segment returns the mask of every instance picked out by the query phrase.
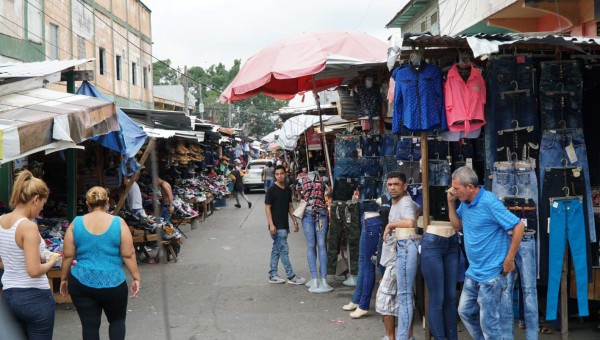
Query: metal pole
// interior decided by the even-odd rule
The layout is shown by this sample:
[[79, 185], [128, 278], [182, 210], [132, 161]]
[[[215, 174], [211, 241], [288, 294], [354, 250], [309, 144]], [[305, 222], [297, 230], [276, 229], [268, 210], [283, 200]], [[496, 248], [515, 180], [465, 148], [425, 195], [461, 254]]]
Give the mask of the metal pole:
[[310, 172], [309, 152], [308, 145], [308, 141], [307, 137], [306, 130], [304, 131], [305, 141], [306, 156], [307, 162], [307, 172]]
[[322, 118], [321, 105], [320, 107], [319, 94], [318, 96], [315, 80], [313, 75], [312, 79], [313, 85], [313, 92], [316, 102], [319, 115], [319, 120], [322, 140], [326, 161], [327, 172], [329, 177], [329, 180], [332, 190], [334, 186], [334, 182], [332, 174], [331, 164], [330, 163], [329, 154], [326, 142], [325, 131]]

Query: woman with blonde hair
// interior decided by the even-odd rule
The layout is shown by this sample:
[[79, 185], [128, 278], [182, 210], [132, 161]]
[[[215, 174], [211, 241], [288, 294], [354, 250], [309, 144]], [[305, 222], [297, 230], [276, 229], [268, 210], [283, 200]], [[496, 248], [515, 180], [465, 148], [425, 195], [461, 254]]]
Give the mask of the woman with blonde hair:
[[[109, 336], [111, 340], [125, 338], [126, 327], [125, 323], [127, 308], [128, 292], [126, 278], [123, 268], [124, 263], [133, 279], [130, 289], [133, 299], [137, 296], [140, 286], [140, 280], [131, 233], [125, 222], [120, 217], [107, 214], [109, 198], [107, 191], [101, 187], [93, 187], [86, 193], [86, 201], [89, 211], [86, 215], [76, 217], [64, 237], [62, 271], [60, 291], [63, 296], [70, 294], [81, 321], [83, 340], [99, 339], [99, 329], [103, 310], [109, 322]], [[76, 264], [71, 266], [73, 259], [77, 260]]]
[[[32, 219], [39, 215], [45, 204], [49, 195], [49, 189], [44, 181], [33, 176], [31, 172], [25, 170], [18, 175], [14, 184], [9, 204], [13, 211], [0, 217], [0, 256], [5, 269], [2, 281], [4, 291], [2, 298], [15, 318], [23, 337], [30, 339], [52, 339], [55, 314], [55, 302], [51, 292], [46, 273], [57, 263], [58, 256], [52, 255], [45, 259], [45, 244], [39, 233], [38, 225]], [[17, 334], [14, 338], [21, 338]]]

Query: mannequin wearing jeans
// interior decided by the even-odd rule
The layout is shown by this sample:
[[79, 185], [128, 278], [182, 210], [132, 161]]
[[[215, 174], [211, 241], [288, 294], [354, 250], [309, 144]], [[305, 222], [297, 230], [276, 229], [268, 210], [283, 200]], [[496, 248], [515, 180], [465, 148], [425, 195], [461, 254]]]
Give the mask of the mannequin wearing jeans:
[[428, 227], [421, 243], [421, 270], [430, 295], [428, 307], [428, 320], [432, 336], [437, 340], [457, 340], [456, 288], [459, 250], [458, 236], [449, 223], [443, 225], [439, 222], [433, 222]]
[[[329, 286], [326, 280], [327, 276], [327, 251], [326, 242], [328, 226], [328, 217], [327, 208], [324, 198], [325, 187], [321, 177], [317, 172], [310, 172], [307, 176], [302, 178], [301, 189], [302, 198], [308, 203], [302, 220], [302, 228], [307, 241], [307, 260], [311, 274], [311, 278], [309, 292], [316, 293], [323, 293], [333, 291], [333, 287]], [[317, 271], [317, 254], [319, 259], [320, 269], [319, 274]]]

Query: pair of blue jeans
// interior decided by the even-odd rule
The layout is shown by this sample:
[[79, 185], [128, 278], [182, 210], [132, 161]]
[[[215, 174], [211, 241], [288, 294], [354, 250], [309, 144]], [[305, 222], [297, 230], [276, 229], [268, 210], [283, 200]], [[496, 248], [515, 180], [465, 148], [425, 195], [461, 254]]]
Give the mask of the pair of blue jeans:
[[334, 179], [343, 178], [357, 178], [361, 176], [362, 170], [361, 162], [359, 160], [349, 159], [336, 159], [334, 167]]
[[50, 289], [22, 288], [11, 288], [3, 291], [2, 298], [12, 313], [21, 331], [24, 338], [38, 340], [46, 339], [51, 340], [53, 336], [53, 330], [55, 318], [55, 302]]
[[458, 234], [446, 237], [425, 233], [421, 242], [421, 270], [429, 292], [428, 318], [430, 330], [433, 337], [437, 340], [457, 340], [456, 290], [459, 250]]
[[377, 177], [381, 177], [383, 171], [382, 166], [381, 157], [376, 156], [370, 157], [372, 156], [363, 156], [362, 161], [362, 175], [366, 176]]
[[546, 320], [555, 320], [557, 315], [558, 297], [563, 261], [565, 246], [568, 240], [575, 273], [578, 304], [579, 308], [578, 312], [580, 317], [589, 316], [588, 301], [588, 276], [585, 229], [583, 203], [580, 198], [567, 199], [550, 201], [550, 244], [547, 305], [546, 314]]
[[380, 156], [381, 142], [379, 136], [371, 137], [373, 136], [364, 136], [364, 135], [360, 137], [360, 143], [362, 152], [362, 156], [365, 157]]
[[396, 147], [396, 159], [399, 160], [417, 161], [421, 159], [421, 144], [417, 138], [409, 137], [401, 137], [398, 141]]
[[494, 178], [492, 186], [492, 192], [501, 199], [507, 196], [516, 196], [533, 199], [537, 207], [538, 201], [538, 187], [537, 176], [534, 168], [530, 165], [522, 164], [524, 166], [519, 166], [519, 163], [525, 163], [523, 162], [512, 163], [504, 162], [501, 163], [497, 162], [494, 168]]
[[[486, 282], [478, 282], [467, 276], [464, 283], [461, 295], [458, 309], [458, 313], [463, 323], [474, 340], [495, 339], [504, 339], [500, 322], [500, 316], [502, 295], [507, 285], [507, 277], [500, 272], [496, 277]], [[508, 335], [506, 335], [507, 340], [512, 338]]]
[[429, 167], [429, 184], [432, 186], [442, 186], [446, 187], [450, 186], [451, 182], [451, 164], [446, 161], [430, 161], [428, 165]]
[[269, 276], [273, 276], [278, 274], [278, 264], [280, 259], [284, 267], [286, 274], [288, 278], [293, 278], [295, 274], [294, 273], [289, 258], [289, 248], [287, 240], [289, 231], [285, 229], [277, 229], [275, 235], [270, 235], [273, 241], [271, 254], [270, 261], [270, 267]]
[[[307, 259], [312, 278], [326, 278], [327, 274], [327, 249], [326, 242], [328, 226], [328, 217], [326, 208], [313, 213], [313, 207], [307, 207], [302, 222], [302, 228], [307, 241]], [[320, 277], [317, 273], [317, 251], [319, 261]]]
[[265, 179], [264, 185], [264, 189], [267, 190], [272, 184], [273, 186], [274, 180], [272, 179]]
[[382, 137], [380, 147], [380, 155], [386, 157], [388, 157], [395, 156], [395, 152], [396, 136], [392, 134], [384, 134], [386, 135], [382, 135]]
[[359, 308], [363, 310], [369, 310], [370, 302], [375, 282], [375, 266], [371, 260], [372, 256], [376, 255], [378, 243], [381, 237], [382, 227], [382, 221], [379, 215], [368, 218], [363, 217], [363, 229], [361, 233], [360, 244], [360, 250], [361, 254], [359, 256], [362, 260], [362, 277], [357, 278], [362, 281], [362, 292], [359, 304]]
[[421, 242], [420, 236], [398, 239], [396, 245], [396, 267], [397, 285], [398, 323], [396, 335], [396, 340], [408, 340], [409, 329], [412, 322], [414, 312], [413, 301], [413, 286], [415, 281], [418, 265], [418, 249]]
[[170, 219], [171, 215], [169, 208], [169, 203], [162, 203], [161, 208], [160, 216], [163, 220], [166, 223], [170, 223]]
[[[580, 193], [586, 195], [587, 225], [591, 242], [596, 242], [596, 236], [594, 220], [593, 203], [591, 197], [591, 185], [590, 181], [586, 147], [582, 129], [567, 129], [563, 130], [553, 130], [543, 131], [541, 143], [540, 160], [540, 182], [544, 184], [545, 169], [555, 167], [582, 167], [585, 184], [585, 193]], [[578, 161], [572, 162], [564, 148], [570, 148], [571, 144]]]
[[[359, 248], [358, 265], [358, 269], [356, 279], [356, 285], [351, 299], [352, 303], [357, 304], [359, 304], [362, 295], [363, 287], [363, 281], [362, 277], [364, 273], [363, 270], [362, 266], [363, 258], [362, 245], [359, 241]], [[362, 227], [361, 229], [361, 235], [362, 233]]]
[[540, 89], [540, 98], [541, 126], [542, 130], [561, 128], [583, 128], [582, 101], [583, 92], [582, 90], [583, 78], [579, 61], [575, 60], [569, 60], [560, 62], [550, 61], [541, 62]]
[[382, 193], [382, 180], [378, 177], [360, 177], [359, 182], [359, 196], [360, 200], [367, 200], [376, 199], [380, 197]]
[[534, 235], [524, 235], [520, 244], [515, 259], [515, 269], [507, 275], [507, 286], [503, 293], [500, 321], [503, 336], [514, 335], [513, 292], [517, 271], [519, 275], [523, 302], [523, 306], [527, 340], [534, 340], [538, 338], [538, 324], [539, 326], [536, 272], [536, 241]]
[[335, 161], [352, 159], [356, 160], [359, 158], [358, 151], [360, 144], [360, 140], [359, 136], [347, 135], [341, 135], [337, 134], [335, 142]]

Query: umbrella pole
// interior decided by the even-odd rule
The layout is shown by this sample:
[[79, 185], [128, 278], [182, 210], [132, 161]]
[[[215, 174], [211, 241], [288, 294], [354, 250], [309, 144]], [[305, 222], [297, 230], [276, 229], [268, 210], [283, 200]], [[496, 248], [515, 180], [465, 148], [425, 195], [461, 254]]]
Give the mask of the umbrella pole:
[[317, 106], [317, 110], [319, 114], [319, 120], [322, 140], [326, 161], [326, 165], [330, 183], [332, 190], [334, 187], [334, 180], [332, 175], [332, 171], [330, 161], [329, 154], [326, 142], [324, 125], [323, 124], [321, 108], [319, 98], [317, 91], [315, 80], [313, 75], [312, 79], [313, 85], [313, 92], [316, 102]]
[[307, 166], [307, 172], [310, 172], [310, 162], [309, 155], [308, 142], [306, 130], [304, 131], [305, 143], [306, 154]]

